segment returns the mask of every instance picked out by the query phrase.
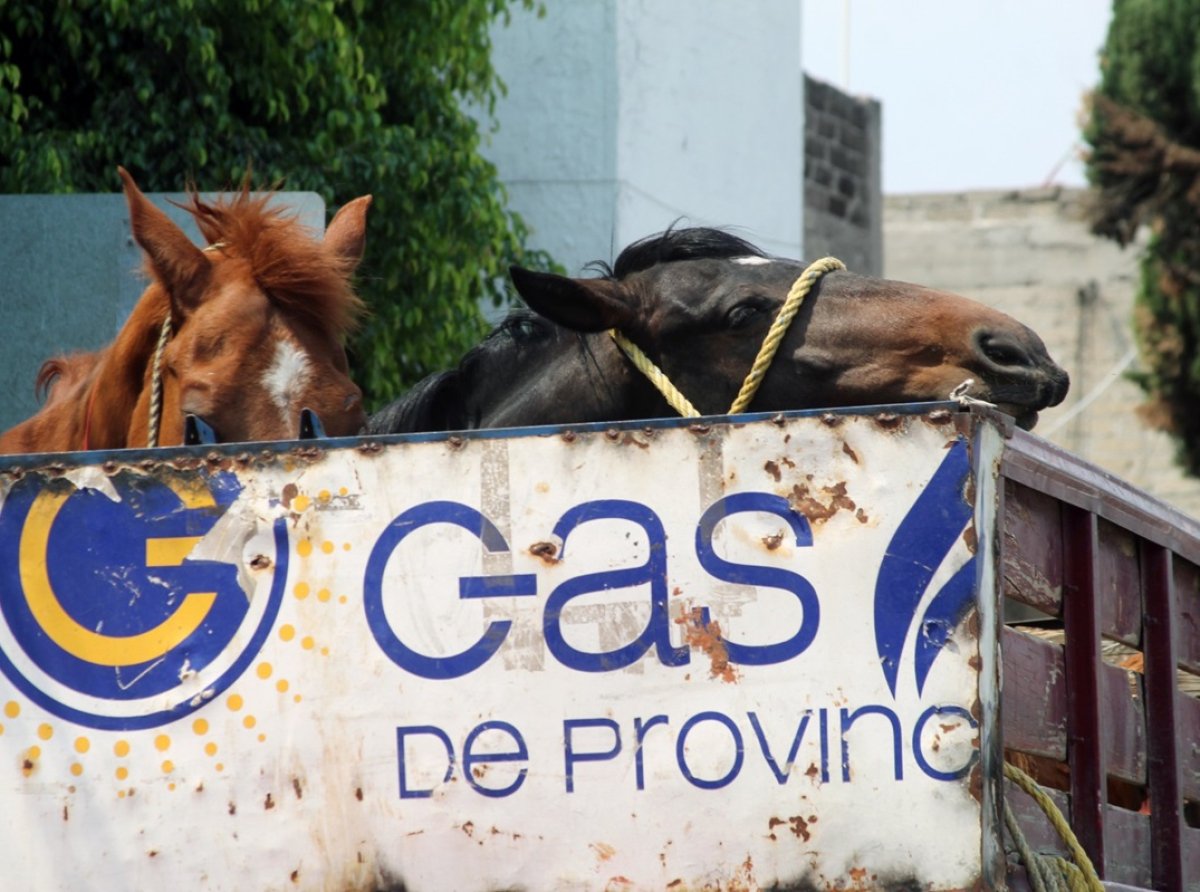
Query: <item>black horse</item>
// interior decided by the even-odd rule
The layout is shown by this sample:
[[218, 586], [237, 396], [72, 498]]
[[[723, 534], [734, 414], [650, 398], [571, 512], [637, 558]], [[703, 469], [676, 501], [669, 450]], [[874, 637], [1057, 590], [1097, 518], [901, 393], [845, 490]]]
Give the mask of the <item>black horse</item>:
[[[575, 279], [512, 267], [516, 290], [533, 310], [517, 309], [453, 369], [430, 376], [370, 419], [364, 433], [373, 434], [593, 422], [671, 416], [677, 414], [621, 351], [607, 331], [617, 329], [641, 348], [704, 415], [727, 412], [790, 288], [806, 266], [802, 262], [769, 257], [750, 243], [717, 229], [677, 229], [636, 242], [621, 253], [613, 267], [598, 265], [598, 277]], [[763, 411], [942, 400], [970, 378], [969, 396], [995, 403], [1029, 429], [1042, 408], [1060, 403], [1068, 389], [1068, 374], [1051, 360], [1039, 336], [1011, 317], [964, 297], [919, 286], [836, 271], [821, 277], [796, 315], [749, 409]]]

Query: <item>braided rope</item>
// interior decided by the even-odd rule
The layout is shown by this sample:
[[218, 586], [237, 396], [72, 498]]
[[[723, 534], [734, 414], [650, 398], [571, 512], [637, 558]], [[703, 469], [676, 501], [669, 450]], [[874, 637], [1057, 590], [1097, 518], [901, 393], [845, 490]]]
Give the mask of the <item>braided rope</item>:
[[741, 413], [748, 407], [777, 352], [779, 346], [791, 322], [799, 310], [805, 298], [819, 279], [828, 272], [846, 269], [844, 263], [834, 257], [825, 257], [810, 264], [792, 286], [778, 315], [771, 325], [753, 365], [727, 414]]
[[701, 414], [683, 394], [674, 386], [665, 373], [654, 364], [639, 347], [616, 329], [611, 329], [609, 333], [621, 349], [634, 365], [660, 392], [675, 411], [682, 417], [697, 417]]
[[1036, 875], [1047, 882], [1045, 888], [1061, 888], [1057, 881], [1061, 879], [1072, 892], [1104, 892], [1104, 888], [1089, 857], [1083, 849], [1067, 821], [1051, 798], [1042, 790], [1033, 778], [1007, 762], [1004, 766], [1005, 777], [1017, 785], [1037, 803], [1065, 844], [1071, 855], [1072, 861], [1055, 856], [1046, 857], [1034, 856], [1030, 851], [1014, 819], [1009, 826], [1009, 830], [1019, 851], [1026, 860], [1026, 867], [1031, 879]]
[[[754, 396], [778, 349], [784, 335], [814, 284], [827, 272], [847, 268], [841, 261], [831, 257], [826, 257], [809, 265], [791, 287], [783, 305], [769, 329], [752, 367], [731, 407], [726, 414], [736, 414], [744, 411]], [[683, 417], [699, 417], [701, 413], [693, 405], [672, 383], [664, 372], [655, 365], [640, 348], [619, 331], [613, 329], [608, 332], [632, 363], [659, 391], [673, 409]]]
[[148, 429], [148, 448], [157, 448], [161, 418], [162, 386], [162, 359], [166, 345], [170, 338], [172, 327], [169, 311], [161, 328], [153, 359]]

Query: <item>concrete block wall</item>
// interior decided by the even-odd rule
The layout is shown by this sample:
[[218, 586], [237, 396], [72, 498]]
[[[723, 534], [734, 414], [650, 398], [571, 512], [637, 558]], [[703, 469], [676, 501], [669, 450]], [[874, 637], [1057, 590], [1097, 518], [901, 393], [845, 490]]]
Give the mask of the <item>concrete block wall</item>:
[[1084, 219], [1086, 190], [1050, 189], [886, 196], [884, 203], [884, 276], [919, 283], [966, 295], [1003, 310], [1039, 332], [1052, 355], [1072, 376], [1071, 390], [1064, 405], [1044, 412], [1035, 432], [1196, 517], [1200, 515], [1200, 481], [1185, 477], [1173, 462], [1173, 446], [1166, 435], [1148, 428], [1137, 415], [1142, 393], [1125, 375], [1137, 365], [1131, 318], [1138, 277], [1138, 244], [1123, 250], [1114, 243], [1091, 235]]
[[824, 82], [805, 75], [804, 216], [804, 244], [806, 257], [812, 260], [829, 254], [842, 259], [852, 271], [880, 276], [883, 266], [881, 156], [882, 112], [879, 100], [849, 95]]

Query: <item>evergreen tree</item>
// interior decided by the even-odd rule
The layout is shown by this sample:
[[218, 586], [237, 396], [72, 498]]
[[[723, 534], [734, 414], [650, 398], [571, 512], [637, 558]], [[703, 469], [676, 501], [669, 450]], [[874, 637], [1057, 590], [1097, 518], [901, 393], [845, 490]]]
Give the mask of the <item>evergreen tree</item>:
[[465, 110], [468, 105], [489, 125], [500, 84], [491, 65], [489, 28], [516, 1], [529, 8], [534, 0], [80, 0], [74, 3], [10, 0], [0, 4], [0, 192], [119, 192], [115, 167], [123, 164], [146, 191], [179, 191], [187, 184], [213, 191], [238, 185], [248, 169], [257, 185], [319, 192], [332, 208], [362, 193], [375, 195], [359, 289], [372, 312], [351, 350], [356, 379], [374, 401], [394, 397], [420, 377], [447, 364], [480, 336], [484, 328], [479, 302], [504, 297], [508, 263], [546, 267], [548, 259], [525, 250], [526, 226], [505, 206], [506, 196], [495, 169], [479, 154], [479, 122]]
[[1101, 81], [1092, 98], [1091, 113], [1084, 134], [1091, 147], [1087, 169], [1098, 196], [1092, 219], [1094, 231], [1126, 245], [1132, 241], [1139, 227], [1148, 226], [1149, 240], [1142, 262], [1133, 320], [1143, 371], [1134, 376], [1147, 394], [1146, 419], [1175, 436], [1180, 461], [1190, 475], [1200, 475], [1200, 0], [1115, 0], [1112, 19], [1101, 61]]

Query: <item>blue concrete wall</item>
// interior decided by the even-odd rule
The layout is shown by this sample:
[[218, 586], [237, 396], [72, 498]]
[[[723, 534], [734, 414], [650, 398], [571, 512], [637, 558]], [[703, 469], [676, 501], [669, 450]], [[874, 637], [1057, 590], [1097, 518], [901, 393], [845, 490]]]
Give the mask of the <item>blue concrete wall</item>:
[[[0, 431], [8, 428], [33, 414], [39, 408], [34, 392], [34, 377], [44, 360], [67, 353], [97, 349], [114, 339], [145, 287], [140, 249], [132, 238], [125, 199], [122, 194], [84, 195], [0, 195]], [[295, 212], [300, 222], [317, 233], [325, 231], [325, 203], [315, 192], [280, 193], [275, 200]], [[186, 200], [183, 194], [156, 193], [148, 195], [199, 244], [204, 244], [190, 215], [169, 202]]]

